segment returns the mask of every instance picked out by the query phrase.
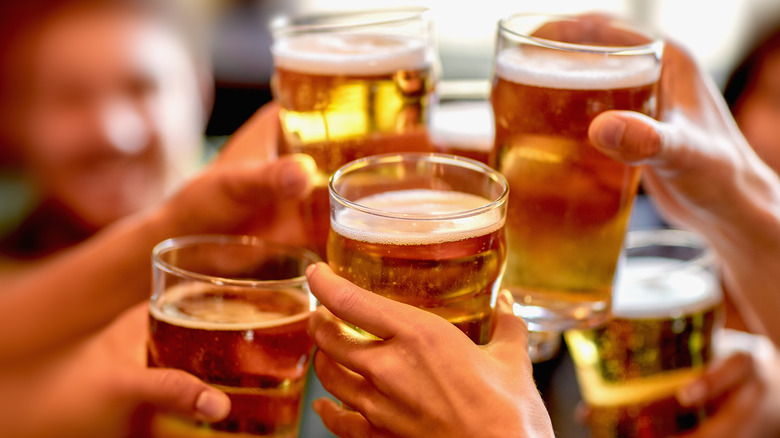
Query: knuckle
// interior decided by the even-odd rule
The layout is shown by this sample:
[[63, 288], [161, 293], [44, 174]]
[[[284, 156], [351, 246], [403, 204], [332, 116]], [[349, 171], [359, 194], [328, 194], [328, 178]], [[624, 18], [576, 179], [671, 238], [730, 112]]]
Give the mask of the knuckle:
[[357, 293], [351, 288], [347, 286], [341, 287], [336, 295], [335, 302], [336, 308], [344, 312], [349, 312], [360, 307], [364, 300], [361, 294]]

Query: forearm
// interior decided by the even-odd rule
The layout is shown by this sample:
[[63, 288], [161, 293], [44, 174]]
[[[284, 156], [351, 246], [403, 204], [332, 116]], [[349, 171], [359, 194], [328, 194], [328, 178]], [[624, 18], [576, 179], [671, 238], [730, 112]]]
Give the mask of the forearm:
[[713, 233], [718, 237], [710, 240], [713, 247], [721, 259], [724, 279], [741, 314], [750, 328], [769, 337], [776, 345], [780, 345], [780, 271], [778, 267], [780, 263], [780, 182], [772, 175], [757, 185], [752, 185], [752, 190], [743, 193], [733, 207], [733, 211], [738, 215], [733, 218], [719, 223]]
[[87, 241], [41, 264], [13, 275], [0, 296], [0, 318], [4, 329], [0, 331], [0, 362], [42, 352], [49, 352], [76, 338], [103, 326], [128, 307], [148, 297], [150, 281], [150, 254], [154, 245], [167, 236], [170, 231], [165, 229], [150, 214], [127, 219], [110, 227]]

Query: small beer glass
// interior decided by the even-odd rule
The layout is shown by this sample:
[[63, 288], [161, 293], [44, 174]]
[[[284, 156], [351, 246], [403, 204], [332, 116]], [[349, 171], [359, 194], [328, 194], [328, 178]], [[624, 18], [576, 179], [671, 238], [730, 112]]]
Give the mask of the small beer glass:
[[200, 235], [175, 238], [160, 242], [153, 251], [153, 292], [150, 304], [148, 359], [149, 367], [181, 368], [228, 394], [233, 405], [226, 420], [210, 424], [195, 424], [170, 417], [156, 417], [152, 424], [152, 435], [160, 437], [183, 436], [213, 437], [252, 436], [293, 438], [297, 436], [302, 397], [313, 344], [307, 333], [307, 326], [312, 304], [305, 277], [305, 269], [320, 259], [310, 251], [245, 236]]
[[713, 268], [713, 255], [700, 238], [693, 233], [675, 230], [631, 231], [627, 239], [627, 259], [618, 276], [613, 306], [614, 318], [602, 327], [566, 332], [565, 338], [575, 363], [578, 382], [584, 399], [590, 409], [589, 422], [592, 438], [629, 438], [673, 436], [695, 427], [704, 413], [694, 409], [681, 407], [675, 397], [676, 391], [701, 374], [715, 352], [713, 339], [721, 319], [721, 291], [719, 279]]
[[331, 207], [331, 228], [327, 249], [329, 263], [337, 274], [370, 291], [436, 313], [456, 325], [476, 343], [483, 344], [489, 340], [492, 310], [505, 266], [506, 249], [504, 231], [508, 187], [505, 178], [494, 170], [474, 160], [450, 155], [409, 153], [372, 156], [349, 163], [334, 173], [329, 184]]

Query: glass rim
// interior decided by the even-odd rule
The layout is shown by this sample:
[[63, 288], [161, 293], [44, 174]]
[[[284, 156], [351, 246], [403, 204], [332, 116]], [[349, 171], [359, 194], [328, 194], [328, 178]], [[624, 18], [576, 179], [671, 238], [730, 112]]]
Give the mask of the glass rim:
[[153, 267], [169, 274], [184, 278], [225, 286], [234, 286], [252, 288], [275, 286], [283, 287], [302, 284], [306, 282], [305, 273], [294, 277], [270, 280], [255, 280], [239, 279], [203, 274], [176, 266], [164, 260], [162, 256], [171, 250], [184, 248], [202, 244], [230, 244], [248, 247], [259, 247], [269, 245], [275, 251], [290, 255], [302, 261], [309, 262], [307, 266], [323, 261], [315, 253], [305, 248], [285, 244], [248, 235], [203, 234], [174, 237], [161, 241], [152, 249], [152, 261]]
[[568, 43], [530, 35], [511, 29], [511, 22], [518, 19], [544, 18], [548, 19], [575, 20], [581, 18], [576, 15], [557, 14], [523, 13], [516, 13], [501, 18], [498, 23], [499, 35], [508, 34], [514, 38], [519, 39], [536, 46], [555, 50], [596, 54], [631, 56], [653, 55], [660, 59], [664, 44], [663, 39], [642, 28], [630, 23], [624, 23], [610, 16], [608, 23], [619, 23], [628, 30], [635, 32], [649, 39], [649, 43], [623, 46], [618, 45], [612, 46], [607, 46], [587, 44]]
[[[703, 238], [699, 235], [693, 232], [679, 229], [666, 229], [661, 228], [654, 229], [630, 231], [626, 234], [625, 245], [626, 250], [639, 249], [653, 246], [666, 247], [693, 247], [701, 249], [701, 253], [694, 257], [688, 260], [676, 259], [680, 261], [665, 267], [663, 271], [687, 269], [705, 269], [713, 265], [716, 259], [715, 254]], [[670, 257], [664, 257], [672, 260], [676, 260]], [[655, 275], [648, 275], [649, 278]]]
[[[430, 8], [409, 6], [410, 7], [387, 8], [356, 10], [337, 12], [328, 12], [277, 17], [276, 19], [272, 20], [269, 26], [272, 36], [275, 38], [282, 34], [310, 33], [357, 29], [368, 27], [398, 23], [420, 19], [424, 21], [430, 19]], [[359, 18], [363, 17], [366, 19], [352, 22], [347, 19], [352, 18]], [[333, 23], [329, 23], [328, 20], [337, 20]], [[337, 22], [343, 18], [344, 22]]]
[[[468, 218], [482, 214], [500, 207], [508, 202], [509, 184], [504, 175], [481, 162], [468, 158], [450, 154], [438, 153], [389, 153], [369, 156], [355, 160], [344, 165], [335, 171], [328, 180], [328, 190], [331, 197], [345, 207], [358, 211], [365, 214], [397, 220], [435, 221]], [[389, 211], [363, 206], [357, 202], [346, 199], [336, 190], [335, 185], [338, 179], [349, 172], [361, 169], [373, 164], [397, 164], [408, 161], [413, 162], [427, 161], [470, 169], [483, 174], [490, 180], [501, 185], [503, 189], [500, 195], [495, 199], [480, 207], [447, 214], [440, 214], [435, 216], [420, 214], [389, 212]]]

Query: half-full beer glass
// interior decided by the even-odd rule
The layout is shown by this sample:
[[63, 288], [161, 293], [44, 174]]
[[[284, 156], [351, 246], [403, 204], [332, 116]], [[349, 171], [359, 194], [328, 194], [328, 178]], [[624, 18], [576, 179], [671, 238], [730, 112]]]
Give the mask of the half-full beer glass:
[[327, 181], [332, 172], [352, 160], [374, 154], [407, 151], [432, 151], [425, 129], [427, 114], [433, 94], [436, 60], [432, 34], [432, 22], [426, 9], [416, 9], [356, 12], [306, 17], [283, 21], [274, 26], [272, 48], [274, 67], [272, 89], [275, 99], [280, 105], [280, 119], [283, 136], [280, 148], [281, 153], [307, 153], [315, 159], [321, 178], [310, 199], [302, 209], [316, 249], [323, 252], [329, 227]]
[[233, 406], [226, 420], [215, 423], [195, 424], [169, 417], [157, 417], [152, 423], [152, 435], [159, 437], [184, 437], [254, 436], [293, 438], [297, 436], [303, 391], [313, 345], [307, 333], [311, 304], [304, 272], [306, 268], [319, 260], [313, 252], [245, 236], [191, 236], [165, 240], [153, 250], [153, 293], [150, 303], [148, 357], [149, 367], [181, 368], [228, 394]]
[[331, 208], [331, 229], [327, 247], [328, 262], [337, 274], [370, 291], [436, 313], [456, 325], [477, 344], [488, 342], [492, 310], [505, 266], [506, 249], [504, 231], [508, 185], [501, 174], [481, 163], [465, 158], [439, 154], [393, 154], [367, 157], [348, 164], [334, 173], [329, 184]]
[[604, 110], [631, 110], [655, 117], [663, 43], [615, 22], [591, 16], [569, 17], [520, 15], [500, 20], [491, 97], [496, 129], [491, 164], [505, 175], [511, 187], [507, 218], [508, 263], [503, 285], [515, 295], [517, 313], [524, 317], [531, 330], [561, 331], [567, 328], [597, 326], [609, 317], [613, 279], [639, 177], [639, 170], [606, 157], [590, 144], [587, 133], [590, 122]]
[[696, 426], [703, 412], [680, 406], [674, 397], [678, 389], [700, 375], [714, 354], [713, 337], [720, 320], [721, 289], [718, 277], [713, 270], [713, 255], [695, 234], [674, 230], [629, 232], [626, 262], [618, 275], [613, 306], [614, 319], [600, 328], [568, 331], [565, 337], [576, 366], [577, 377], [583, 397], [590, 409], [589, 423], [592, 438], [658, 438], [676, 435]]

